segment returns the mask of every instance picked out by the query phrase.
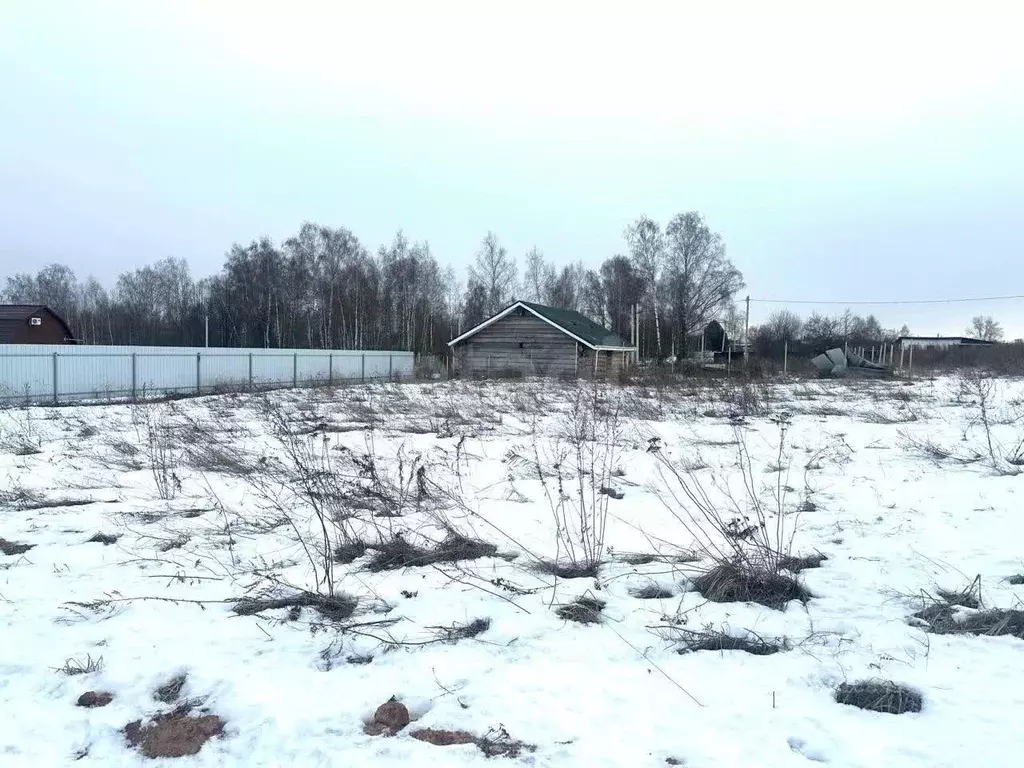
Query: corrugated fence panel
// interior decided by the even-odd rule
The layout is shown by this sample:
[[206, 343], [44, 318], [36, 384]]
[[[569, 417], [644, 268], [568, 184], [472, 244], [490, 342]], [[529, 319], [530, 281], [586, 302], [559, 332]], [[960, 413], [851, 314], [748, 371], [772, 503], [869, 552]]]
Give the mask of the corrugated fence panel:
[[286, 386], [335, 381], [409, 377], [413, 374], [414, 354], [407, 351], [311, 350], [85, 346], [0, 345], [0, 400], [13, 401], [23, 400], [61, 402], [178, 393], [196, 393], [246, 388], [250, 386]]

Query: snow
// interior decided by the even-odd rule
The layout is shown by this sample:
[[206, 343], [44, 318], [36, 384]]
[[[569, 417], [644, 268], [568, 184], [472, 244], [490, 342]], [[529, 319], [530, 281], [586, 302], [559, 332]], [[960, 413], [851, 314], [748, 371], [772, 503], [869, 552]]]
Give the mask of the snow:
[[[167, 403], [16, 409], [0, 411], [0, 538], [35, 546], [22, 555], [0, 556], [0, 759], [2, 766], [182, 766], [481, 765], [490, 761], [473, 745], [435, 747], [401, 733], [391, 738], [364, 734], [376, 707], [394, 695], [409, 707], [415, 727], [465, 730], [480, 736], [498, 727], [537, 749], [499, 760], [538, 766], [657, 766], [671, 757], [688, 766], [961, 766], [1011, 763], [1022, 743], [1015, 721], [1024, 704], [1024, 640], [929, 633], [910, 617], [936, 588], [962, 589], [979, 575], [985, 607], [1013, 608], [1024, 594], [1006, 578], [1024, 572], [1018, 477], [1004, 461], [1023, 436], [1020, 381], [996, 380], [988, 413], [998, 461], [992, 462], [976, 399], [951, 377], [913, 382], [790, 382], [744, 388], [696, 385], [614, 388], [604, 394], [621, 412], [613, 435], [602, 419], [585, 455], [613, 463], [622, 497], [607, 498], [606, 562], [596, 579], [557, 579], [535, 571], [534, 560], [559, 556], [552, 509], [536, 470], [537, 457], [554, 489], [553, 464], [561, 465], [570, 499], [580, 481], [563, 452], [580, 386], [542, 382], [395, 384], [200, 398]], [[373, 573], [366, 569], [369, 555], [335, 569], [336, 589], [360, 600], [352, 619], [332, 625], [307, 608], [292, 622], [283, 610], [238, 617], [230, 609], [239, 596], [316, 588], [312, 567], [296, 537], [318, 541], [310, 508], [265, 477], [198, 469], [187, 455], [215, 438], [236, 458], [284, 457], [262, 403], [308, 428], [315, 456], [374, 453], [378, 473], [408, 490], [401, 517], [358, 517], [351, 525], [440, 541], [445, 525], [499, 546], [499, 557]], [[785, 532], [797, 554], [825, 553], [827, 561], [799, 575], [814, 598], [779, 611], [751, 603], [710, 603], [689, 585], [707, 562], [628, 564], [622, 553], [681, 554], [695, 547], [684, 510], [666, 501], [671, 482], [662, 459], [686, 467], [719, 505], [743, 496], [735, 436], [746, 444], [758, 497], [773, 511], [782, 487]], [[178, 674], [188, 675], [183, 695], [225, 719], [227, 730], [193, 757], [149, 760], [127, 746], [120, 730], [128, 722], [174, 708], [154, 701], [153, 690]], [[925, 704], [918, 714], [880, 714], [833, 702], [838, 684], [876, 677], [919, 690]], [[677, 653], [679, 627], [784, 641], [790, 649], [767, 657], [735, 651]], [[585, 593], [606, 601], [602, 624], [586, 626], [561, 620], [554, 609]], [[435, 643], [439, 628], [489, 618], [491, 627], [473, 639]], [[150, 464], [167, 459], [180, 492], [161, 500]], [[87, 690], [110, 690], [114, 703], [94, 710], [74, 706]], [[977, 460], [937, 459], [916, 447], [926, 440]], [[274, 494], [300, 523], [270, 528]], [[163, 459], [147, 448], [153, 425], [172, 437]], [[631, 593], [653, 583], [670, 589], [672, 598], [640, 600]], [[67, 676], [59, 667], [102, 657], [99, 671]], [[422, 466], [432, 492], [418, 502], [415, 468]], [[86, 543], [97, 532], [120, 535], [115, 544]], [[127, 459], [117, 440], [140, 447]]]

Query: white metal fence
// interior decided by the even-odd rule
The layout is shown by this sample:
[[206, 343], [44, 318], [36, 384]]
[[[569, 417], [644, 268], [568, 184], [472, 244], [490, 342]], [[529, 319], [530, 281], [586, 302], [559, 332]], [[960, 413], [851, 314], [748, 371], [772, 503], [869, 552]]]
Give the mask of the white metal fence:
[[251, 349], [160, 347], [0, 345], [0, 401], [50, 402], [54, 403], [174, 394], [199, 394], [219, 391], [409, 377], [414, 371], [414, 354], [406, 351]]

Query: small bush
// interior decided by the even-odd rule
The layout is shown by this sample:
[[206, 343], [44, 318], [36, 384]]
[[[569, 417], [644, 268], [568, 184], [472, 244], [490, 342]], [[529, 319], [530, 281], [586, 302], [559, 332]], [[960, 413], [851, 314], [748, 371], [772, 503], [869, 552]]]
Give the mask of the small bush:
[[600, 623], [602, 612], [606, 604], [605, 601], [589, 596], [580, 596], [571, 602], [561, 606], [557, 609], [556, 614], [562, 619], [583, 624], [593, 624]]
[[98, 428], [92, 425], [86, 425], [81, 428], [77, 434], [79, 438], [85, 439], [90, 438], [96, 436], [99, 432]]
[[762, 570], [749, 569], [735, 563], [723, 563], [695, 579], [694, 584], [696, 588], [705, 598], [714, 602], [754, 602], [774, 609], [783, 610], [791, 599], [806, 602], [812, 597], [805, 588], [792, 578], [766, 569]]
[[922, 695], [916, 691], [889, 681], [879, 681], [874, 680], [854, 683], [842, 683], [835, 692], [835, 701], [838, 703], [858, 707], [869, 711], [892, 714], [915, 713], [922, 710]]
[[756, 636], [741, 637], [735, 636], [719, 631], [705, 631], [701, 632], [682, 630], [683, 647], [679, 649], [677, 653], [684, 653], [700, 651], [719, 651], [738, 650], [749, 654], [761, 656], [771, 655], [789, 649], [783, 644], [773, 643]]
[[822, 563], [828, 559], [825, 555], [819, 553], [807, 556], [793, 556], [789, 555], [782, 557], [779, 561], [779, 568], [795, 573], [798, 573], [806, 569], [819, 568]]
[[1024, 574], [1018, 574], [1008, 577], [1008, 583], [1015, 586], [1024, 585]]

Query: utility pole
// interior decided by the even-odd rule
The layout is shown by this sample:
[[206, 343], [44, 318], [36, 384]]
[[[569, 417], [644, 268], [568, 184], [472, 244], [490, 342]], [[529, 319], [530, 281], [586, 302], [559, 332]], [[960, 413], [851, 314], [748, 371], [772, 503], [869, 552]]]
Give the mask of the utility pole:
[[745, 299], [746, 308], [745, 317], [744, 335], [743, 339], [744, 343], [744, 359], [743, 363], [745, 368], [747, 365], [747, 360], [749, 356], [749, 336], [748, 338], [749, 329], [750, 297], [748, 294]]

